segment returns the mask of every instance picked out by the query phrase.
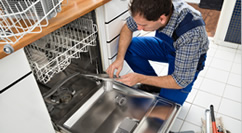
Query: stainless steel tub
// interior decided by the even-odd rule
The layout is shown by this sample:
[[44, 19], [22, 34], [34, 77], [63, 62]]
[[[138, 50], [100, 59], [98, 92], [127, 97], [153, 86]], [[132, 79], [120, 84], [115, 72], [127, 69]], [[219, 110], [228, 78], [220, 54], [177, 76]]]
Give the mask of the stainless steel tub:
[[[127, 86], [112, 80], [99, 80], [95, 83], [97, 83], [99, 87], [93, 87], [97, 90], [88, 99], [77, 107], [72, 107], [74, 108], [68, 110], [70, 111], [64, 115], [66, 116], [60, 116], [61, 119], [57, 122], [59, 127], [66, 132], [77, 133], [142, 133], [147, 133], [168, 132], [181, 106], [162, 98], [155, 95], [138, 90]], [[105, 89], [107, 82], [112, 82], [112, 88]], [[92, 84], [94, 79], [90, 79]], [[80, 80], [84, 80], [82, 79], [79, 77]]]

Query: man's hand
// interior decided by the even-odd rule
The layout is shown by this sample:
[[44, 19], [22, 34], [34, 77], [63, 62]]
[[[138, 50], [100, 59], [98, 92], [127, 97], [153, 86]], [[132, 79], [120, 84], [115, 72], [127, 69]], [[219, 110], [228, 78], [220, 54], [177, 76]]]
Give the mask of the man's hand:
[[110, 78], [113, 78], [114, 72], [117, 68], [116, 77], [119, 77], [119, 73], [120, 73], [123, 67], [123, 64], [124, 60], [115, 60], [107, 69], [106, 71]]
[[124, 75], [117, 79], [117, 81], [121, 82], [129, 86], [132, 86], [136, 84], [141, 82], [145, 77], [144, 75], [136, 73], [129, 73], [125, 75]]

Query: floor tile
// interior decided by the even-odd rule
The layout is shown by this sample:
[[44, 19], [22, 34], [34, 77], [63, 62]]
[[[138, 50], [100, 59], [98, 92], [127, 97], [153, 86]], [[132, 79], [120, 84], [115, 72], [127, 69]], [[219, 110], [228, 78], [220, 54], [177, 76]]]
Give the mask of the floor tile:
[[194, 103], [193, 102], [196, 96], [198, 90], [194, 88], [193, 88], [191, 92], [189, 94], [186, 100], [186, 102], [190, 103]]
[[217, 50], [214, 56], [216, 58], [225, 59], [223, 60], [233, 61], [234, 57], [235, 57], [235, 53], [230, 52], [226, 51], [222, 51], [222, 50], [219, 51]]
[[241, 49], [237, 49], [236, 54], [242, 54], [242, 50]]
[[155, 71], [157, 75], [162, 76], [160, 74], [163, 70], [164, 69], [166, 68], [166, 64], [165, 66], [164, 63], [155, 62], [153, 61], [149, 61], [149, 62]]
[[201, 72], [198, 77], [194, 83], [193, 88], [199, 89], [201, 85], [204, 78], [201, 76], [200, 77]]
[[241, 87], [241, 75], [236, 74], [232, 73], [230, 73], [228, 80], [228, 82], [227, 83], [231, 85], [238, 86], [236, 87]]
[[150, 33], [149, 32], [141, 30], [140, 31], [139, 37], [140, 36], [148, 36], [146, 35]]
[[170, 131], [177, 132], [179, 132], [182, 125], [184, 121], [180, 119], [177, 118], [171, 128]]
[[233, 48], [231, 48], [223, 46], [218, 46], [217, 50], [220, 51], [225, 51], [233, 53], [236, 53], [237, 49]]
[[240, 63], [241, 65], [241, 54], [236, 54], [235, 57], [234, 62], [236, 63]]
[[242, 45], [239, 45], [238, 48], [238, 50], [242, 50]]
[[201, 126], [202, 125], [201, 118], [204, 118], [205, 116], [205, 108], [202, 108], [195, 105], [192, 105], [185, 120], [186, 121], [194, 124], [198, 126]]
[[218, 113], [220, 113], [224, 115], [226, 115], [235, 119], [240, 120], [241, 120], [241, 103], [230, 100], [223, 98], [221, 102], [221, 105], [218, 111]]
[[178, 113], [178, 118], [183, 119], [181, 120], [185, 120], [185, 118], [187, 115], [190, 109], [191, 105], [190, 103], [185, 102], [183, 105], [181, 110], [179, 114]]
[[141, 30], [140, 33], [139, 37], [140, 36], [155, 36], [155, 32], [149, 31], [145, 31]]
[[217, 111], [219, 107], [220, 103], [221, 97], [211, 94], [207, 93], [208, 92], [199, 91], [198, 92], [195, 99], [193, 103], [194, 104], [198, 106], [200, 106], [204, 108], [209, 108], [211, 104], [214, 106], [214, 111]]
[[167, 64], [164, 68], [158, 75], [163, 76], [163, 75], [167, 75], [168, 73], [168, 66]]
[[200, 0], [184, 0], [188, 3], [194, 3], [199, 4], [200, 2]]
[[226, 115], [219, 114], [216, 116], [221, 117], [222, 117], [223, 124], [226, 130], [228, 130], [232, 133], [241, 133], [242, 132], [241, 127], [241, 123], [242, 125], [241, 121], [234, 119], [230, 117], [224, 116]]
[[212, 67], [217, 68], [221, 70], [230, 71], [233, 63], [234, 62], [226, 60], [217, 58], [213, 58], [213, 59], [210, 65]]
[[231, 71], [233, 73], [241, 75], [241, 64], [237, 63], [233, 63]]
[[213, 58], [214, 57], [208, 56], [207, 57], [205, 63], [206, 66], [210, 66], [212, 62]]
[[219, 70], [215, 68], [209, 67], [207, 72], [205, 76], [205, 77], [216, 80], [217, 81], [223, 82], [226, 83], [229, 75], [229, 72], [221, 70]]
[[207, 58], [210, 57], [214, 57], [215, 53], [216, 53], [216, 49], [212, 49], [210, 48], [207, 52]]
[[206, 74], [208, 70], [209, 66], [208, 65], [207, 66], [205, 62], [205, 66], [203, 70], [201, 72], [200, 70], [199, 76], [204, 77], [205, 77]]
[[217, 95], [218, 96], [222, 96], [225, 88], [225, 83], [219, 82], [214, 80], [208, 79], [204, 79], [202, 84], [199, 90], [202, 90], [211, 94]]
[[188, 131], [192, 131], [196, 133], [199, 132], [201, 132], [201, 127], [188, 122], [184, 122], [184, 124], [183, 124], [181, 129], [180, 132], [185, 131], [183, 132]]
[[149, 32], [145, 35], [148, 36], [155, 36], [155, 32]]
[[223, 96], [228, 99], [235, 100], [233, 101], [241, 102], [241, 88], [240, 87], [236, 87], [231, 85], [226, 85], [225, 89], [224, 94]]
[[211, 38], [209, 37], [210, 44], [209, 45], [209, 49], [217, 50], [216, 49], [220, 46], [214, 43], [213, 38]]

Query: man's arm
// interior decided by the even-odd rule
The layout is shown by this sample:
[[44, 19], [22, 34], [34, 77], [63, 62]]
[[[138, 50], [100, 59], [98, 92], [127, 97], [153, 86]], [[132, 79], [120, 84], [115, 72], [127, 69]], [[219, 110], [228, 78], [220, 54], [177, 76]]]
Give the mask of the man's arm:
[[182, 89], [182, 87], [178, 85], [174, 79], [171, 75], [163, 76], [148, 76], [136, 73], [130, 73], [126, 75], [123, 75], [121, 78], [117, 79], [117, 80], [127, 85], [132, 86], [136, 84], [136, 83], [140, 83], [154, 86], [162, 88], [180, 89]]
[[155, 86], [163, 88], [179, 89], [182, 89], [182, 87], [178, 85], [174, 79], [171, 75], [166, 75], [168, 76], [157, 76], [159, 77], [153, 76], [144, 76], [146, 77], [142, 78], [141, 83], [145, 84], [149, 84]]
[[130, 43], [132, 38], [132, 33], [133, 33], [128, 27], [126, 23], [122, 28], [121, 31], [120, 35], [119, 44], [117, 59], [115, 60], [124, 60], [124, 57], [128, 47]]
[[106, 71], [110, 78], [113, 78], [113, 76], [115, 69], [117, 69], [116, 76], [119, 77], [119, 73], [121, 72], [123, 65], [125, 55], [128, 47], [130, 43], [132, 38], [132, 33], [133, 33], [128, 27], [126, 23], [122, 28], [120, 34], [119, 45], [117, 57], [115, 61], [116, 62], [114, 62], [110, 65]]

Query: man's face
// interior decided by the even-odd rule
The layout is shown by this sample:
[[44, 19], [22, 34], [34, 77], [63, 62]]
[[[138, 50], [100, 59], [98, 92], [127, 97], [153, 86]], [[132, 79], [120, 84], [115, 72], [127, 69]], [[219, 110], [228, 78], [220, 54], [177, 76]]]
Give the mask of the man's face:
[[155, 21], [149, 21], [143, 17], [139, 15], [134, 16], [133, 18], [137, 24], [138, 28], [138, 30], [150, 31], [154, 31], [160, 28], [165, 26], [165, 23], [162, 21], [165, 21], [161, 19], [163, 18], [161, 18]]

